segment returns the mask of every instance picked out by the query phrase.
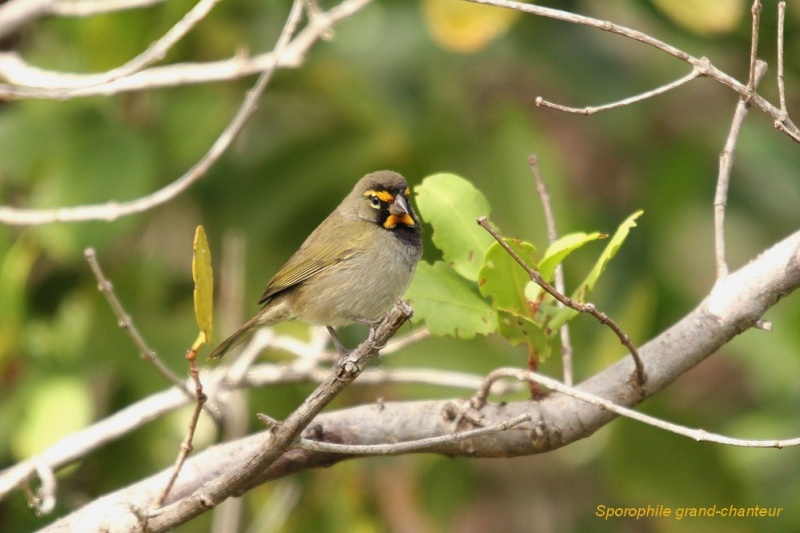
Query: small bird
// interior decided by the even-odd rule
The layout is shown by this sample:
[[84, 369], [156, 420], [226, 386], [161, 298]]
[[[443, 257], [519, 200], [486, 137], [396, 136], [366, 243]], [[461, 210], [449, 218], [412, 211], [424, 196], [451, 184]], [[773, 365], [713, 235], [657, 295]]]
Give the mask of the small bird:
[[251, 335], [257, 328], [296, 319], [312, 324], [326, 326], [339, 353], [346, 352], [333, 327], [359, 322], [371, 326], [403, 294], [410, 283], [422, 253], [420, 223], [409, 202], [409, 189], [404, 177], [394, 171], [382, 170], [365, 175], [342, 202], [311, 234], [269, 282], [259, 302], [263, 307], [257, 314], [218, 346], [209, 357], [217, 359]]

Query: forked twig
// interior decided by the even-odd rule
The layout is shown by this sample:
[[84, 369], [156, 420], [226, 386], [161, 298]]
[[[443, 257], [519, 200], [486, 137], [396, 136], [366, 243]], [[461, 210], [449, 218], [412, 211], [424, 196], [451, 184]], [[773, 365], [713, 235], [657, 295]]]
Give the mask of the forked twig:
[[635, 366], [634, 377], [636, 383], [640, 386], [644, 384], [647, 378], [642, 361], [635, 347], [628, 337], [611, 318], [596, 309], [592, 303], [580, 303], [559, 292], [542, 277], [537, 270], [531, 267], [507, 244], [503, 238], [491, 224], [484, 215], [477, 219], [477, 223], [492, 235], [495, 239], [514, 260], [523, 267], [533, 281], [554, 298], [568, 307], [582, 313], [588, 313], [597, 319], [600, 323], [608, 326], [617, 336], [622, 344], [627, 347], [634, 361]]
[[483, 385], [476, 394], [471, 401], [473, 408], [480, 409], [485, 405], [492, 385], [499, 379], [508, 377], [524, 381], [534, 381], [543, 386], [555, 391], [595, 405], [599, 408], [679, 435], [687, 437], [699, 442], [703, 441], [741, 447], [766, 448], [783, 448], [800, 446], [800, 438], [763, 440], [756, 440], [738, 439], [708, 432], [704, 430], [688, 428], [659, 419], [620, 405], [606, 399], [563, 384], [553, 379], [528, 370], [516, 368], [501, 368], [492, 372], [487, 376]]

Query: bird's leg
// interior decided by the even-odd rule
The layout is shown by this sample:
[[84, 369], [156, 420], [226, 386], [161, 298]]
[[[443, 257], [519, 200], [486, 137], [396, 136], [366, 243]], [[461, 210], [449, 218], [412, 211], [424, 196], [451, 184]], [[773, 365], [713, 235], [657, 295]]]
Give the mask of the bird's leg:
[[389, 312], [381, 314], [379, 317], [373, 319], [363, 318], [364, 317], [355, 318], [354, 321], [366, 326], [369, 328], [369, 331], [367, 339], [368, 342], [373, 342], [376, 331], [376, 327], [385, 319], [388, 313]]
[[346, 349], [340, 339], [337, 333], [334, 328], [330, 326], [326, 326], [333, 343], [337, 350], [340, 356], [344, 356], [350, 353], [351, 350]]

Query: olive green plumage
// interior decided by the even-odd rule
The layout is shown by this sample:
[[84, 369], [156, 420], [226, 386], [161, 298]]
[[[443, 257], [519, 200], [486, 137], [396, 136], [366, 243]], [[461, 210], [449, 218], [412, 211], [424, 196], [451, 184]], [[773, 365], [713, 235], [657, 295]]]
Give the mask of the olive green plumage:
[[408, 201], [409, 191], [406, 181], [400, 174], [390, 171], [380, 171], [365, 175], [345, 199], [312, 233], [269, 282], [259, 302], [265, 305], [256, 315], [217, 347], [209, 357], [218, 358], [245, 339], [259, 327], [296, 319], [312, 324], [328, 326], [338, 349], [342, 348], [331, 327], [373, 320], [390, 309], [395, 300], [404, 293], [412, 278], [422, 251], [419, 221]]

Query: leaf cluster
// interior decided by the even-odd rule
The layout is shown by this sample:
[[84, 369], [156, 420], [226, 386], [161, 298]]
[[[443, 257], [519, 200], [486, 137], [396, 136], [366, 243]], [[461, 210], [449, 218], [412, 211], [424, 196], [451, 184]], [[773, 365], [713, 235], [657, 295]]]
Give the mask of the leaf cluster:
[[[477, 335], [501, 334], [512, 345], [526, 345], [530, 353], [545, 359], [550, 353], [558, 328], [576, 316], [578, 311], [558, 305], [555, 298], [541, 289], [515, 259], [488, 233], [476, 224], [477, 219], [490, 213], [489, 201], [467, 180], [455, 174], [441, 173], [427, 177], [416, 189], [417, 204], [422, 217], [433, 226], [433, 242], [442, 253], [442, 259], [430, 264], [422, 261], [406, 296], [414, 302], [416, 321], [424, 321], [434, 335], [471, 339]], [[538, 259], [535, 245], [515, 238], [506, 238], [506, 242], [527, 265], [537, 270], [548, 284], [553, 281], [557, 267], [572, 253], [589, 243], [609, 236], [599, 232], [568, 234], [552, 242]], [[631, 215], [621, 224], [581, 283], [573, 290], [572, 297], [575, 301], [584, 302], [611, 260], [620, 248], [642, 210]]]

